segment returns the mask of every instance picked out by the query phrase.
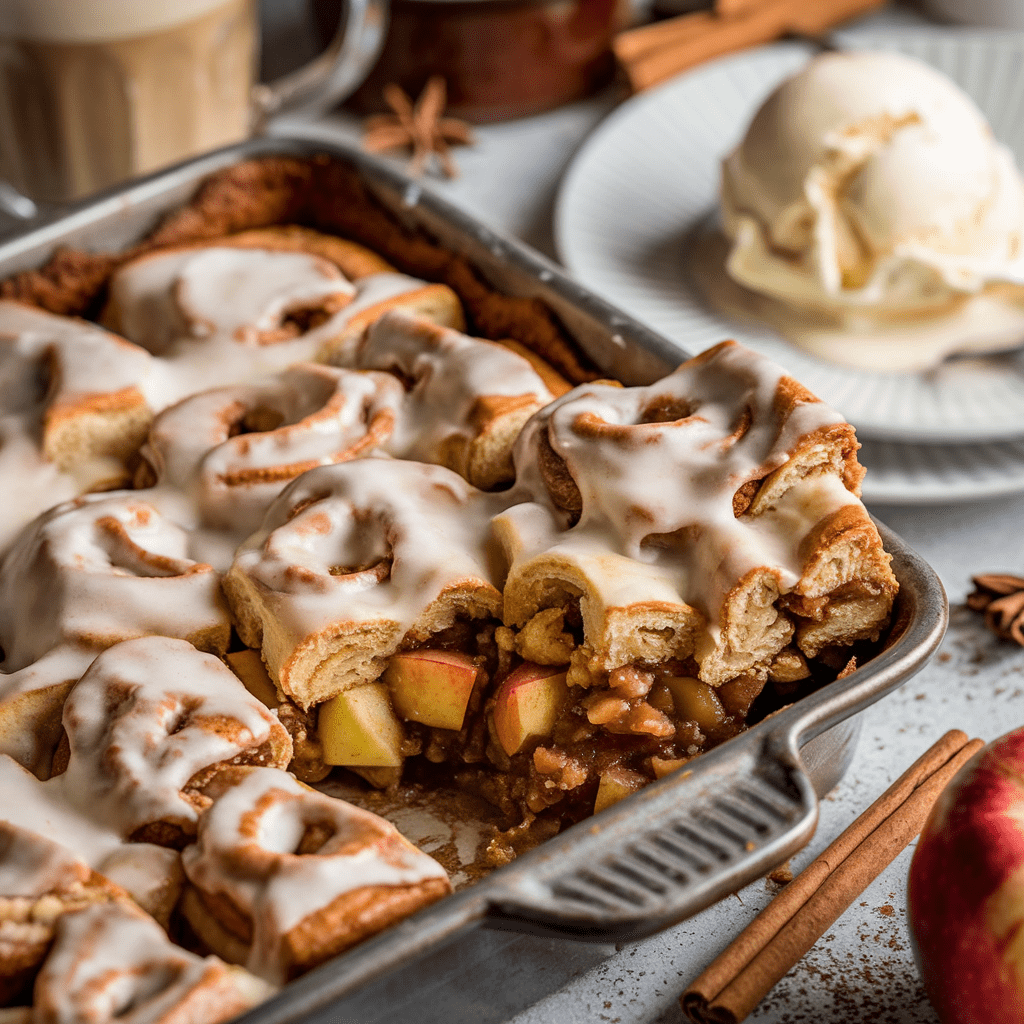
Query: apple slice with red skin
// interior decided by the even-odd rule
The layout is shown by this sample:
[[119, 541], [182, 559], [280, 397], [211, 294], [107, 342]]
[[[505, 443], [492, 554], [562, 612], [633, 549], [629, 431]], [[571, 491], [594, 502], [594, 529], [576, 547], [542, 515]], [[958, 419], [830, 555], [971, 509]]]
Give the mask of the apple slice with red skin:
[[986, 745], [957, 774], [940, 796], [921, 834], [910, 868], [908, 899], [914, 952], [926, 991], [943, 1024], [1024, 1024], [1024, 730], [1017, 730]]
[[469, 655], [445, 650], [421, 649], [393, 655], [382, 678], [390, 690], [394, 710], [402, 718], [433, 727], [458, 731], [462, 728], [468, 704], [479, 674], [479, 669]]
[[568, 699], [565, 667], [539, 665], [525, 661], [507, 677], [498, 689], [492, 712], [495, 733], [502, 748], [510, 757], [522, 749], [529, 740], [550, 735]]
[[344, 691], [320, 705], [318, 709], [318, 733], [323, 749], [323, 759], [326, 764], [375, 768], [398, 768], [405, 762], [400, 749], [404, 739], [404, 731], [391, 706], [387, 687], [380, 681], [357, 686]]

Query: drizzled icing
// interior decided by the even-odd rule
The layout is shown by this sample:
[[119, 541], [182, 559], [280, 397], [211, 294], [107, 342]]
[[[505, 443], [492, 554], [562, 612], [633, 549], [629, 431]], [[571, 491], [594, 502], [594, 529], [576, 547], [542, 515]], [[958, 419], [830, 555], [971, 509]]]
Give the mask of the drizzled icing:
[[93, 458], [72, 464], [60, 449], [57, 428], [72, 419], [90, 414], [117, 415], [119, 411], [145, 406], [152, 372], [152, 357], [143, 350], [84, 321], [53, 315], [12, 301], [0, 300], [0, 477], [5, 481], [5, 498], [0, 514], [0, 550], [4, 549], [16, 533], [35, 516], [58, 501], [66, 500], [100, 480], [108, 478], [116, 468], [110, 459]]
[[444, 593], [467, 588], [495, 610], [501, 605], [490, 544], [490, 519], [505, 503], [504, 496], [479, 492], [459, 476], [442, 467], [404, 461], [370, 458], [312, 470], [290, 485], [272, 505], [260, 530], [241, 547], [225, 582], [229, 595], [255, 592], [265, 617], [275, 625], [264, 637], [264, 656], [271, 670], [287, 690], [287, 663], [297, 649], [321, 631], [357, 632], [368, 624], [385, 630], [394, 645], [418, 623]]
[[[267, 508], [288, 481], [311, 468], [364, 455], [387, 440], [396, 422], [404, 394], [400, 384], [388, 374], [352, 372], [318, 364], [299, 364], [265, 382], [216, 389], [189, 398], [158, 415], [142, 453], [156, 473], [158, 487], [184, 491], [196, 505], [195, 521], [208, 528], [228, 530], [236, 535], [233, 548], [258, 527]], [[251, 423], [254, 432], [236, 433]]]
[[[15, 840], [20, 854], [17, 858], [5, 855], [0, 863], [0, 895], [37, 896], [59, 882], [64, 870], [79, 872], [81, 864], [107, 875], [129, 892], [142, 897], [165, 884], [176, 868], [177, 853], [148, 843], [126, 843], [110, 828], [95, 821], [69, 797], [61, 776], [42, 783], [7, 756], [0, 755], [0, 824], [0, 849], [5, 835]], [[130, 861], [130, 871], [125, 870], [126, 860]]]
[[230, 624], [213, 568], [187, 558], [188, 534], [131, 491], [87, 496], [54, 507], [23, 530], [0, 567], [0, 642], [6, 655], [3, 668], [12, 672], [26, 667], [60, 644], [80, 645], [97, 650], [124, 639], [153, 634], [186, 638], [216, 649], [226, 645]]
[[161, 398], [152, 406], [156, 411], [205, 388], [209, 383], [232, 384], [254, 381], [299, 362], [318, 359], [355, 319], [376, 306], [394, 302], [425, 287], [422, 281], [392, 273], [372, 274], [352, 284], [333, 265], [320, 257], [304, 253], [213, 246], [156, 253], [128, 263], [114, 274], [110, 283], [112, 318], [128, 338], [157, 356]]
[[201, 1021], [211, 1024], [230, 1018], [270, 992], [244, 995], [223, 963], [215, 957], [201, 958], [172, 943], [157, 923], [143, 913], [123, 905], [109, 904], [63, 914], [57, 925], [55, 943], [36, 981], [34, 1020], [53, 1022], [97, 1022], [117, 1020], [130, 1024], [160, 1024], [167, 1021]]
[[110, 282], [111, 299], [118, 311], [119, 326], [126, 336], [156, 355], [165, 355], [196, 341], [225, 337], [244, 345], [260, 344], [260, 335], [282, 330], [287, 313], [322, 306], [330, 300], [337, 309], [351, 302], [355, 289], [334, 265], [318, 256], [302, 253], [211, 246], [151, 254], [131, 262], [115, 273]]
[[62, 784], [68, 799], [126, 839], [147, 823], [169, 822], [191, 832], [199, 815], [197, 805], [184, 792], [195, 775], [220, 763], [252, 763], [285, 767], [291, 759], [291, 742], [283, 727], [222, 662], [182, 641], [158, 636], [124, 642], [99, 655], [72, 691], [64, 705], [63, 720], [71, 752]]
[[654, 567], [672, 579], [681, 600], [703, 612], [714, 638], [725, 595], [752, 569], [773, 572], [783, 593], [794, 586], [802, 574], [804, 557], [798, 543], [818, 521], [857, 499], [834, 474], [810, 481], [760, 515], [738, 516], [734, 500], [739, 489], [788, 464], [797, 452], [830, 444], [823, 432], [843, 420], [833, 410], [801, 391], [790, 391], [782, 369], [729, 342], [688, 363], [650, 387], [624, 388], [600, 385], [581, 386], [540, 411], [527, 423], [515, 447], [518, 495], [537, 503], [514, 506], [500, 518], [499, 528], [513, 563], [510, 580], [518, 578], [528, 560], [543, 553], [606, 550]]
[[87, 867], [71, 850], [36, 833], [17, 826], [0, 818], [0, 897], [20, 897], [37, 898], [48, 892], [67, 887], [71, 882], [84, 880], [88, 875]]
[[[445, 462], [444, 453], [455, 437], [470, 441], [481, 433], [482, 426], [493, 414], [482, 401], [488, 399], [524, 399], [514, 408], [533, 410], [551, 401], [553, 396], [526, 359], [495, 343], [471, 337], [451, 329], [442, 327], [395, 309], [381, 317], [368, 330], [354, 360], [361, 369], [383, 370], [395, 373], [408, 384], [409, 392], [405, 415], [388, 445], [389, 452], [397, 457], [428, 462]], [[491, 402], [497, 410], [511, 403]]]
[[[245, 773], [237, 783], [219, 794], [201, 821], [197, 842], [183, 853], [183, 864], [189, 880], [203, 892], [225, 896], [252, 921], [252, 943], [246, 968], [271, 981], [283, 981], [281, 939], [287, 932], [343, 895], [366, 886], [406, 886], [447, 876], [440, 864], [405, 840], [389, 822], [344, 802], [309, 790], [285, 772], [256, 768]], [[309, 828], [326, 831], [327, 839], [313, 854], [295, 853]]]
[[517, 481], [542, 500], [557, 503], [542, 472], [542, 448], [550, 447], [574, 482], [580, 496], [580, 528], [606, 531], [629, 557], [644, 559], [645, 540], [689, 528], [726, 526], [735, 519], [733, 497], [745, 482], [762, 477], [788, 462], [800, 440], [843, 419], [834, 411], [810, 396], [788, 404], [779, 398], [784, 371], [730, 342], [692, 360], [650, 387], [623, 388], [597, 384], [576, 388], [535, 415], [519, 437], [515, 450]]

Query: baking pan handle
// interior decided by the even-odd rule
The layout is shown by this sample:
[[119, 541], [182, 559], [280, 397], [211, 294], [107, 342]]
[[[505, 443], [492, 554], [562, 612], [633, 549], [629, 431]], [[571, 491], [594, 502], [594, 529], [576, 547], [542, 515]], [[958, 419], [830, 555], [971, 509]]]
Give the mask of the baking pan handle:
[[548, 843], [525, 859], [500, 873], [502, 884], [494, 889], [486, 922], [487, 926], [602, 941], [627, 941], [641, 938], [681, 921], [777, 866], [809, 840], [817, 823], [818, 803], [811, 781], [801, 764], [793, 731], [773, 732], [768, 728], [760, 744], [748, 747], [749, 753], [739, 760], [729, 751], [704, 753], [692, 772], [679, 772], [575, 827]]

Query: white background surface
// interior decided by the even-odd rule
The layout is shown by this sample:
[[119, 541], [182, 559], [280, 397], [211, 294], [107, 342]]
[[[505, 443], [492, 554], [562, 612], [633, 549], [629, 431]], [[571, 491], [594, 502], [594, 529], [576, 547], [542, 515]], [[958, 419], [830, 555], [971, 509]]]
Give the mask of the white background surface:
[[[951, 627], [935, 661], [900, 690], [865, 712], [856, 758], [844, 781], [823, 803], [817, 836], [792, 863], [797, 870], [810, 860], [946, 729], [957, 727], [988, 740], [1024, 723], [1024, 650], [991, 639], [976, 615], [961, 607], [973, 572], [1000, 570], [1024, 574], [1024, 497], [926, 508], [891, 506], [873, 510], [936, 567], [950, 595]], [[496, 960], [477, 969], [467, 961], [465, 986], [442, 982], [421, 989], [402, 1014], [382, 1020], [513, 1021], [517, 1024], [642, 1024], [677, 1024], [684, 1019], [676, 999], [687, 984], [770, 899], [774, 888], [762, 879], [667, 933], [617, 951], [491, 937], [480, 944]], [[936, 1020], [919, 985], [908, 938], [904, 896], [910, 849], [888, 868], [764, 1002], [751, 1019], [766, 1024], [848, 1024], [869, 1020], [876, 1024], [917, 1024]], [[539, 117], [483, 128], [474, 149], [455, 151], [463, 175], [453, 183], [426, 182], [492, 226], [519, 236], [553, 257], [551, 210], [559, 177], [585, 135], [616, 102], [614, 89], [596, 99]], [[334, 138], [357, 138], [357, 124], [339, 114], [316, 125], [284, 122], [279, 128]], [[562, 986], [536, 1002], [537, 993]]]

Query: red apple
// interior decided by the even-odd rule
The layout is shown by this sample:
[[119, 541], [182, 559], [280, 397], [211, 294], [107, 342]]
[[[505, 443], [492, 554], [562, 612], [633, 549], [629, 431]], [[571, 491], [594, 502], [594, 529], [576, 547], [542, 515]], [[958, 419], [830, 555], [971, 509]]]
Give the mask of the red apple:
[[994, 741], [973, 756], [942, 793], [922, 832], [911, 864], [908, 895], [911, 928], [918, 965], [928, 996], [944, 1024], [1024, 1024], [1024, 728]]
[[382, 679], [389, 686], [395, 712], [402, 718], [434, 727], [453, 730], [461, 729], [468, 704], [480, 671], [469, 655], [443, 650], [422, 649], [397, 654], [392, 657]]
[[568, 697], [565, 667], [547, 666], [524, 662], [506, 678], [497, 692], [493, 709], [493, 721], [498, 742], [510, 757], [523, 748], [530, 739], [545, 737], [551, 734]]

